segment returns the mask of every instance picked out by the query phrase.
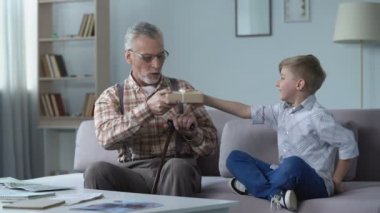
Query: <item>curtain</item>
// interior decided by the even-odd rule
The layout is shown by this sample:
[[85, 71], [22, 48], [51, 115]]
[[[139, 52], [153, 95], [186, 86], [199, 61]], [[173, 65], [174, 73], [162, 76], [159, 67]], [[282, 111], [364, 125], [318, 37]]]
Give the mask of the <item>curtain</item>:
[[9, 176], [21, 179], [31, 178], [31, 145], [35, 134], [33, 125], [32, 106], [31, 90], [28, 90], [28, 75], [26, 67], [26, 42], [28, 40], [25, 35], [24, 8], [24, 0], [1, 0], [0, 4], [0, 83], [0, 149], [1, 153], [0, 158], [0, 177], [5, 177]]

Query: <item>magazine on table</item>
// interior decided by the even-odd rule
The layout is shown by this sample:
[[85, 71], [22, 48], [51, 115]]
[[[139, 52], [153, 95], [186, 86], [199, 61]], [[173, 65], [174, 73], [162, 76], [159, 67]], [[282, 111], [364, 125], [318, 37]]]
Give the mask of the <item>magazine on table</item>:
[[56, 200], [64, 200], [65, 202], [65, 204], [63, 205], [69, 206], [97, 199], [104, 197], [102, 193], [94, 193], [80, 192], [76, 192], [74, 193], [62, 194], [58, 194], [58, 195], [49, 199]]
[[13, 190], [1, 187], [0, 188], [0, 200], [4, 201], [11, 200], [22, 200], [38, 198], [46, 197], [55, 195], [55, 192], [33, 192], [18, 190]]
[[40, 199], [24, 200], [15, 202], [8, 204], [3, 205], [2, 207], [4, 208], [23, 209], [44, 209], [49, 208], [63, 204], [66, 201], [62, 200], [52, 200], [48, 199], [44, 198], [46, 199]]
[[116, 201], [94, 204], [87, 206], [80, 207], [74, 208], [70, 208], [73, 210], [80, 210], [97, 211], [111, 213], [127, 213], [146, 209], [155, 208], [163, 206], [162, 204], [153, 202], [138, 201], [124, 200], [116, 200]]
[[15, 189], [28, 191], [33, 192], [34, 192], [55, 191], [60, 190], [70, 189], [70, 187], [66, 187], [53, 185], [42, 184], [19, 180], [11, 177], [6, 177], [4, 178], [0, 178], [0, 185], [2, 185], [9, 189]]

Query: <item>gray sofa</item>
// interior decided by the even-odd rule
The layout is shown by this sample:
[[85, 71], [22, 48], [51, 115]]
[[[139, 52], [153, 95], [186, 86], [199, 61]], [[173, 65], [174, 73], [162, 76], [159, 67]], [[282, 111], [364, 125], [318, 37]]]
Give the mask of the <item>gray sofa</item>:
[[[348, 190], [343, 193], [329, 198], [308, 200], [300, 203], [298, 212], [330, 212], [341, 213], [375, 212], [380, 213], [380, 168], [378, 164], [380, 160], [380, 109], [340, 109], [331, 111], [337, 120], [345, 125], [349, 125], [357, 137], [360, 154], [346, 178], [343, 186]], [[239, 205], [232, 208], [230, 212], [272, 212], [268, 201], [248, 196], [243, 196], [235, 194], [230, 190], [227, 184], [231, 176], [225, 166], [225, 159], [231, 150], [238, 149], [246, 151], [268, 162], [277, 162], [276, 132], [263, 125], [251, 125], [250, 121], [238, 118], [214, 109], [207, 109], [218, 131], [220, 148], [213, 155], [198, 159], [203, 174], [202, 185], [202, 192], [196, 197], [233, 200], [239, 200]], [[39, 178], [31, 180], [48, 184], [57, 184], [75, 187], [83, 187], [83, 179], [82, 172], [90, 163], [101, 160], [116, 163], [116, 151], [107, 151], [100, 147], [95, 138], [93, 121], [86, 121], [81, 123], [77, 133], [75, 153], [74, 168], [78, 173]], [[288, 212], [285, 210], [278, 210], [282, 212]]]

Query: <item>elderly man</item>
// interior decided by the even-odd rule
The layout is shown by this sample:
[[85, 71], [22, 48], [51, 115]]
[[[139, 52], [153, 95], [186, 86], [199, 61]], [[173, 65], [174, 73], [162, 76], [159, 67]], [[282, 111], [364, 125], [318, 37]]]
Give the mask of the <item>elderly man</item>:
[[[185, 196], [191, 196], [201, 190], [201, 173], [196, 160], [198, 156], [208, 155], [215, 149], [217, 142], [216, 130], [204, 107], [196, 107], [186, 104], [178, 106], [169, 102], [166, 95], [173, 90], [193, 90], [192, 86], [185, 81], [166, 77], [162, 73], [162, 67], [169, 53], [165, 50], [163, 36], [160, 30], [154, 25], [143, 22], [130, 27], [125, 36], [125, 60], [131, 67], [130, 75], [123, 83], [112, 86], [105, 90], [96, 101], [94, 115], [96, 130], [96, 135], [100, 144], [106, 149], [117, 149], [119, 153], [119, 161], [124, 163], [122, 167], [104, 162], [98, 162], [87, 168], [84, 175], [86, 188], [144, 193], [150, 193], [160, 164], [160, 157], [163, 151], [165, 142], [170, 140], [165, 157], [165, 163], [160, 174], [157, 189], [157, 194]], [[169, 137], [170, 127], [176, 130], [176, 137]], [[168, 120], [173, 121], [173, 126], [168, 125]]]

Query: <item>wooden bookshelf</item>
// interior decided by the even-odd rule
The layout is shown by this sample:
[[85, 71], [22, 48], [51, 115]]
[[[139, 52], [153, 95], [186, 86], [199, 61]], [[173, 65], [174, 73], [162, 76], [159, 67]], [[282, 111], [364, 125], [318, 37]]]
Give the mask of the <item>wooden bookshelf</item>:
[[[47, 116], [43, 109], [41, 101], [38, 101], [40, 110], [39, 115], [39, 127], [45, 129], [76, 129], [79, 125], [81, 121], [93, 118], [81, 115], [85, 103], [87, 93], [94, 93], [96, 97], [106, 88], [110, 85], [109, 60], [109, 0], [38, 0], [38, 34], [39, 76], [38, 81], [39, 99], [44, 94], [48, 93], [61, 94], [66, 114], [55, 116]], [[49, 65], [42, 65], [42, 58], [45, 55], [55, 55], [63, 58], [65, 70], [68, 74], [64, 77], [57, 70], [57, 63], [55, 59], [53, 60], [55, 64], [49, 66], [55, 67], [53, 74], [46, 75]], [[88, 33], [84, 36], [80, 36], [80, 30], [85, 14], [91, 14], [91, 26], [87, 26], [88, 32], [92, 29], [94, 33]]]
[[[89, 114], [82, 114], [87, 102], [85, 97], [90, 93], [97, 96], [110, 85], [109, 38], [109, 0], [38, 0], [38, 65], [38, 105], [39, 113], [38, 126], [41, 131], [41, 138], [44, 148], [44, 174], [48, 175], [73, 172], [73, 167], [76, 130], [82, 121], [93, 119]], [[86, 34], [79, 34], [85, 14], [93, 14]], [[46, 57], [43, 65], [41, 57]]]

